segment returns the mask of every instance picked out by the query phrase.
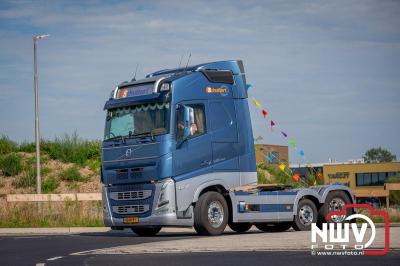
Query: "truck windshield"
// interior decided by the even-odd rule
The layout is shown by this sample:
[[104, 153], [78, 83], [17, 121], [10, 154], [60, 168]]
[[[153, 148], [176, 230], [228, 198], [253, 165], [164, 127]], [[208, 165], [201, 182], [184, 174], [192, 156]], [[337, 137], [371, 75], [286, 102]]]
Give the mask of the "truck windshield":
[[112, 109], [108, 111], [106, 120], [104, 140], [122, 137], [131, 137], [147, 135], [158, 135], [168, 133], [169, 121], [170, 103], [153, 103], [151, 104], [144, 104], [121, 108]]

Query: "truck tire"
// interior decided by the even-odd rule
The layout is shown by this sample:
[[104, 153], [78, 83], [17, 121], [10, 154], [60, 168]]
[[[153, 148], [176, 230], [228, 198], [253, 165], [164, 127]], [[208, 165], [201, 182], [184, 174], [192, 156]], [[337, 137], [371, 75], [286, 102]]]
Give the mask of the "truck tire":
[[293, 229], [297, 231], [307, 231], [311, 230], [311, 224], [317, 222], [318, 214], [317, 209], [315, 205], [311, 200], [307, 199], [303, 199], [299, 201], [296, 214], [292, 225]]
[[160, 232], [160, 231], [162, 227], [147, 227], [143, 228], [131, 228], [132, 231], [139, 236], [153, 236]]
[[332, 219], [328, 221], [326, 221], [326, 216], [329, 212], [342, 210], [345, 204], [351, 204], [351, 201], [348, 195], [343, 191], [331, 191], [333, 192], [329, 192], [328, 196], [326, 198], [325, 202], [320, 209], [318, 215], [318, 221], [319, 225], [320, 225], [325, 222], [332, 223], [339, 223], [343, 222], [346, 217], [352, 214], [352, 209], [347, 209], [346, 212], [346, 216], [340, 216], [332, 217]]
[[255, 224], [256, 228], [262, 231], [267, 232], [282, 232], [287, 230], [291, 228], [292, 226], [292, 222], [281, 222], [279, 223], [267, 223]]
[[203, 235], [220, 235], [224, 231], [226, 226], [228, 222], [228, 207], [225, 199], [219, 192], [210, 191], [201, 195], [196, 203], [194, 210], [194, 227], [198, 234]]
[[234, 231], [238, 233], [243, 233], [249, 230], [252, 226], [252, 224], [250, 223], [237, 223], [229, 222], [228, 224], [230, 228]]

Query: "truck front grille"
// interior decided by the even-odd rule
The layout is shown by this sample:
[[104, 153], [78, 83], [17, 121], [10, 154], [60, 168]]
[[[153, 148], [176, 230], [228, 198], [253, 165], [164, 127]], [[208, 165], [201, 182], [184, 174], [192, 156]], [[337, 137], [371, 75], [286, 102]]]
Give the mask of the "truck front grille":
[[141, 214], [146, 212], [149, 211], [149, 205], [127, 205], [123, 206], [113, 206], [113, 212], [119, 214]]
[[152, 190], [142, 190], [138, 191], [132, 191], [118, 192], [114, 192], [110, 193], [110, 198], [114, 200], [138, 200], [145, 199], [150, 197], [152, 193]]

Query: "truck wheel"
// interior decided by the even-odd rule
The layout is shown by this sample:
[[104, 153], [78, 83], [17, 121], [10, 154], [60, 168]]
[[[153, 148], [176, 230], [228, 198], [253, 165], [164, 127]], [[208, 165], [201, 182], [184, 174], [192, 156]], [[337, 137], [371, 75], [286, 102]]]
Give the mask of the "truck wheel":
[[347, 209], [346, 211], [346, 215], [334, 215], [330, 221], [326, 221], [326, 216], [329, 212], [342, 210], [346, 204], [351, 204], [351, 201], [349, 197], [345, 192], [341, 191], [333, 191], [328, 194], [328, 195], [322, 207], [320, 208], [318, 216], [319, 223], [327, 222], [330, 223], [339, 223], [343, 222], [346, 217], [352, 214], [352, 209]]
[[136, 234], [140, 236], [151, 236], [155, 235], [160, 232], [160, 231], [162, 227], [148, 227], [144, 228], [131, 228], [132, 231]]
[[243, 233], [249, 230], [252, 226], [252, 224], [250, 223], [237, 223], [229, 222], [228, 224], [230, 228], [234, 231], [238, 233]]
[[317, 222], [318, 214], [317, 209], [315, 205], [311, 200], [307, 199], [304, 199], [299, 202], [297, 209], [297, 213], [295, 217], [294, 221], [292, 225], [294, 230], [299, 231], [307, 231], [311, 230], [311, 224]]
[[203, 235], [217, 235], [221, 234], [224, 230], [227, 224], [228, 220], [228, 209], [226, 201], [223, 196], [219, 193], [212, 191], [205, 193], [201, 195], [195, 206], [194, 211], [194, 227], [198, 234]]
[[256, 228], [262, 231], [267, 232], [282, 232], [287, 230], [291, 228], [292, 226], [292, 222], [282, 222], [280, 223], [267, 223], [255, 224]]

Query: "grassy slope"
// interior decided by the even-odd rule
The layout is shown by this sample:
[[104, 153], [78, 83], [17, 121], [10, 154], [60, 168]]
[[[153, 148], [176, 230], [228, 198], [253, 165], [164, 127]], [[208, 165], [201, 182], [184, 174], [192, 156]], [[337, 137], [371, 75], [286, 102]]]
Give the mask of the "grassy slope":
[[[42, 193], [48, 193], [101, 192], [101, 185], [99, 179], [100, 156], [101, 146], [100, 141], [84, 141], [75, 134], [57, 138], [52, 141], [42, 141], [41, 150]], [[103, 226], [101, 202], [47, 202], [39, 204], [31, 202], [7, 203], [4, 198], [0, 198], [0, 227], [59, 227], [82, 226]], [[0, 140], [0, 195], [20, 193], [35, 193], [36, 182], [35, 159], [35, 143], [26, 143], [18, 144], [3, 136]]]

